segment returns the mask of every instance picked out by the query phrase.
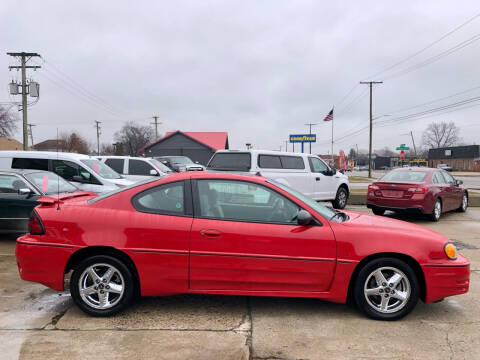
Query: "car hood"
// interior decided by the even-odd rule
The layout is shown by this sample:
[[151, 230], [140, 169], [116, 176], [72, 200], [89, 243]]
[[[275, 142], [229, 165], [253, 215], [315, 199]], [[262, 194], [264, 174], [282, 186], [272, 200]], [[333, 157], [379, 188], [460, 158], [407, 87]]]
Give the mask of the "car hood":
[[108, 179], [108, 182], [119, 185], [127, 186], [133, 184], [135, 181], [130, 180], [126, 179]]
[[[380, 231], [387, 235], [390, 233], [395, 235], [396, 239], [400, 234], [405, 237], [420, 238], [431, 240], [437, 240], [443, 243], [450, 241], [447, 237], [435, 231], [419, 225], [414, 224], [404, 221], [381, 216], [350, 211], [344, 211], [350, 218], [349, 220], [341, 224], [345, 226], [354, 227], [359, 230], [366, 229], [370, 229], [376, 232]], [[386, 235], [385, 240], [389, 238]]]

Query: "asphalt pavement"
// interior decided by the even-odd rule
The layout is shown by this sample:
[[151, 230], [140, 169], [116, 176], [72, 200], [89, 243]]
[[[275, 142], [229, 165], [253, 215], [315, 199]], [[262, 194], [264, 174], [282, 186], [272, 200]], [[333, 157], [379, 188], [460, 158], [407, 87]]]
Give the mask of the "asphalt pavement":
[[[480, 352], [480, 249], [480, 208], [471, 208], [465, 213], [452, 213], [444, 215], [439, 223], [405, 217], [400, 218], [437, 230], [457, 242], [461, 252], [471, 260], [471, 291], [464, 295], [448, 298], [439, 303], [426, 305], [420, 302], [412, 313], [401, 321], [387, 322], [369, 320], [349, 305], [329, 303], [315, 299], [186, 295], [141, 299], [128, 311], [110, 318], [92, 318], [78, 310], [67, 292], [57, 292], [35, 283], [24, 282], [19, 278], [14, 255], [14, 239], [0, 236], [0, 359], [106, 359], [330, 359], [478, 359]], [[352, 210], [367, 211], [364, 207], [352, 206]]]

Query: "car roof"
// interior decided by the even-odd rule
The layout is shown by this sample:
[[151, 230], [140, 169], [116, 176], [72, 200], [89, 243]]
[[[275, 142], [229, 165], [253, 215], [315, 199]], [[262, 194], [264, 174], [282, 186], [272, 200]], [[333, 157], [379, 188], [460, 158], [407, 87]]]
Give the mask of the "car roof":
[[214, 154], [221, 153], [246, 153], [257, 154], [268, 155], [287, 156], [317, 156], [313, 154], [302, 153], [298, 152], [288, 152], [272, 150], [271, 150], [249, 149], [251, 150], [219, 150]]
[[433, 172], [438, 170], [437, 168], [421, 167], [407, 167], [403, 168], [396, 168], [391, 171], [417, 171], [430, 172], [428, 173]]
[[51, 173], [48, 171], [43, 170], [27, 169], [11, 169], [9, 170], [0, 170], [0, 173], [3, 174], [17, 174], [22, 175], [34, 173]]
[[50, 159], [54, 159], [55, 157], [62, 158], [72, 158], [80, 160], [81, 159], [95, 159], [95, 157], [90, 155], [75, 153], [62, 152], [44, 151], [0, 151], [0, 157], [20, 157], [35, 158], [39, 158], [46, 157]]
[[130, 159], [147, 160], [151, 160], [154, 158], [150, 157], [137, 157], [127, 156], [109, 155], [104, 155], [102, 156], [94, 156], [95, 158], [104, 159], [110, 159], [108, 158], [115, 159]]

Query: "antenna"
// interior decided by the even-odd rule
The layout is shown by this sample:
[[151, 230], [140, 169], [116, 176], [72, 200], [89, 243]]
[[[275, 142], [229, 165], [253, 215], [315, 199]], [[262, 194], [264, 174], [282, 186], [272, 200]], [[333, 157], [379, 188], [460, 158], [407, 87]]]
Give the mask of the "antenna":
[[[59, 184], [60, 180], [59, 179], [60, 177], [56, 172], [57, 176], [57, 210], [60, 210], [60, 206], [59, 191]], [[58, 148], [59, 142], [58, 127], [57, 130], [57, 136], [56, 140], [57, 146], [56, 145], [57, 155], [57, 163], [58, 161]]]

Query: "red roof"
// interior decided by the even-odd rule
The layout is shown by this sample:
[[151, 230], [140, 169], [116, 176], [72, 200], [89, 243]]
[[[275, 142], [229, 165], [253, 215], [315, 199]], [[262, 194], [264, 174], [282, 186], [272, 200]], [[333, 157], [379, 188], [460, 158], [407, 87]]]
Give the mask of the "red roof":
[[167, 132], [164, 137], [160, 141], [176, 133], [181, 133], [209, 147], [216, 151], [217, 150], [225, 149], [228, 133], [226, 132], [186, 132], [177, 131], [173, 132]]
[[191, 138], [196, 141], [210, 148], [215, 151], [224, 149], [228, 148], [228, 132], [183, 132], [178, 130], [173, 132], [167, 132], [164, 137], [159, 139], [154, 142], [149, 144], [138, 150], [138, 153], [142, 153], [145, 149], [159, 142], [160, 142], [173, 135], [179, 133]]

